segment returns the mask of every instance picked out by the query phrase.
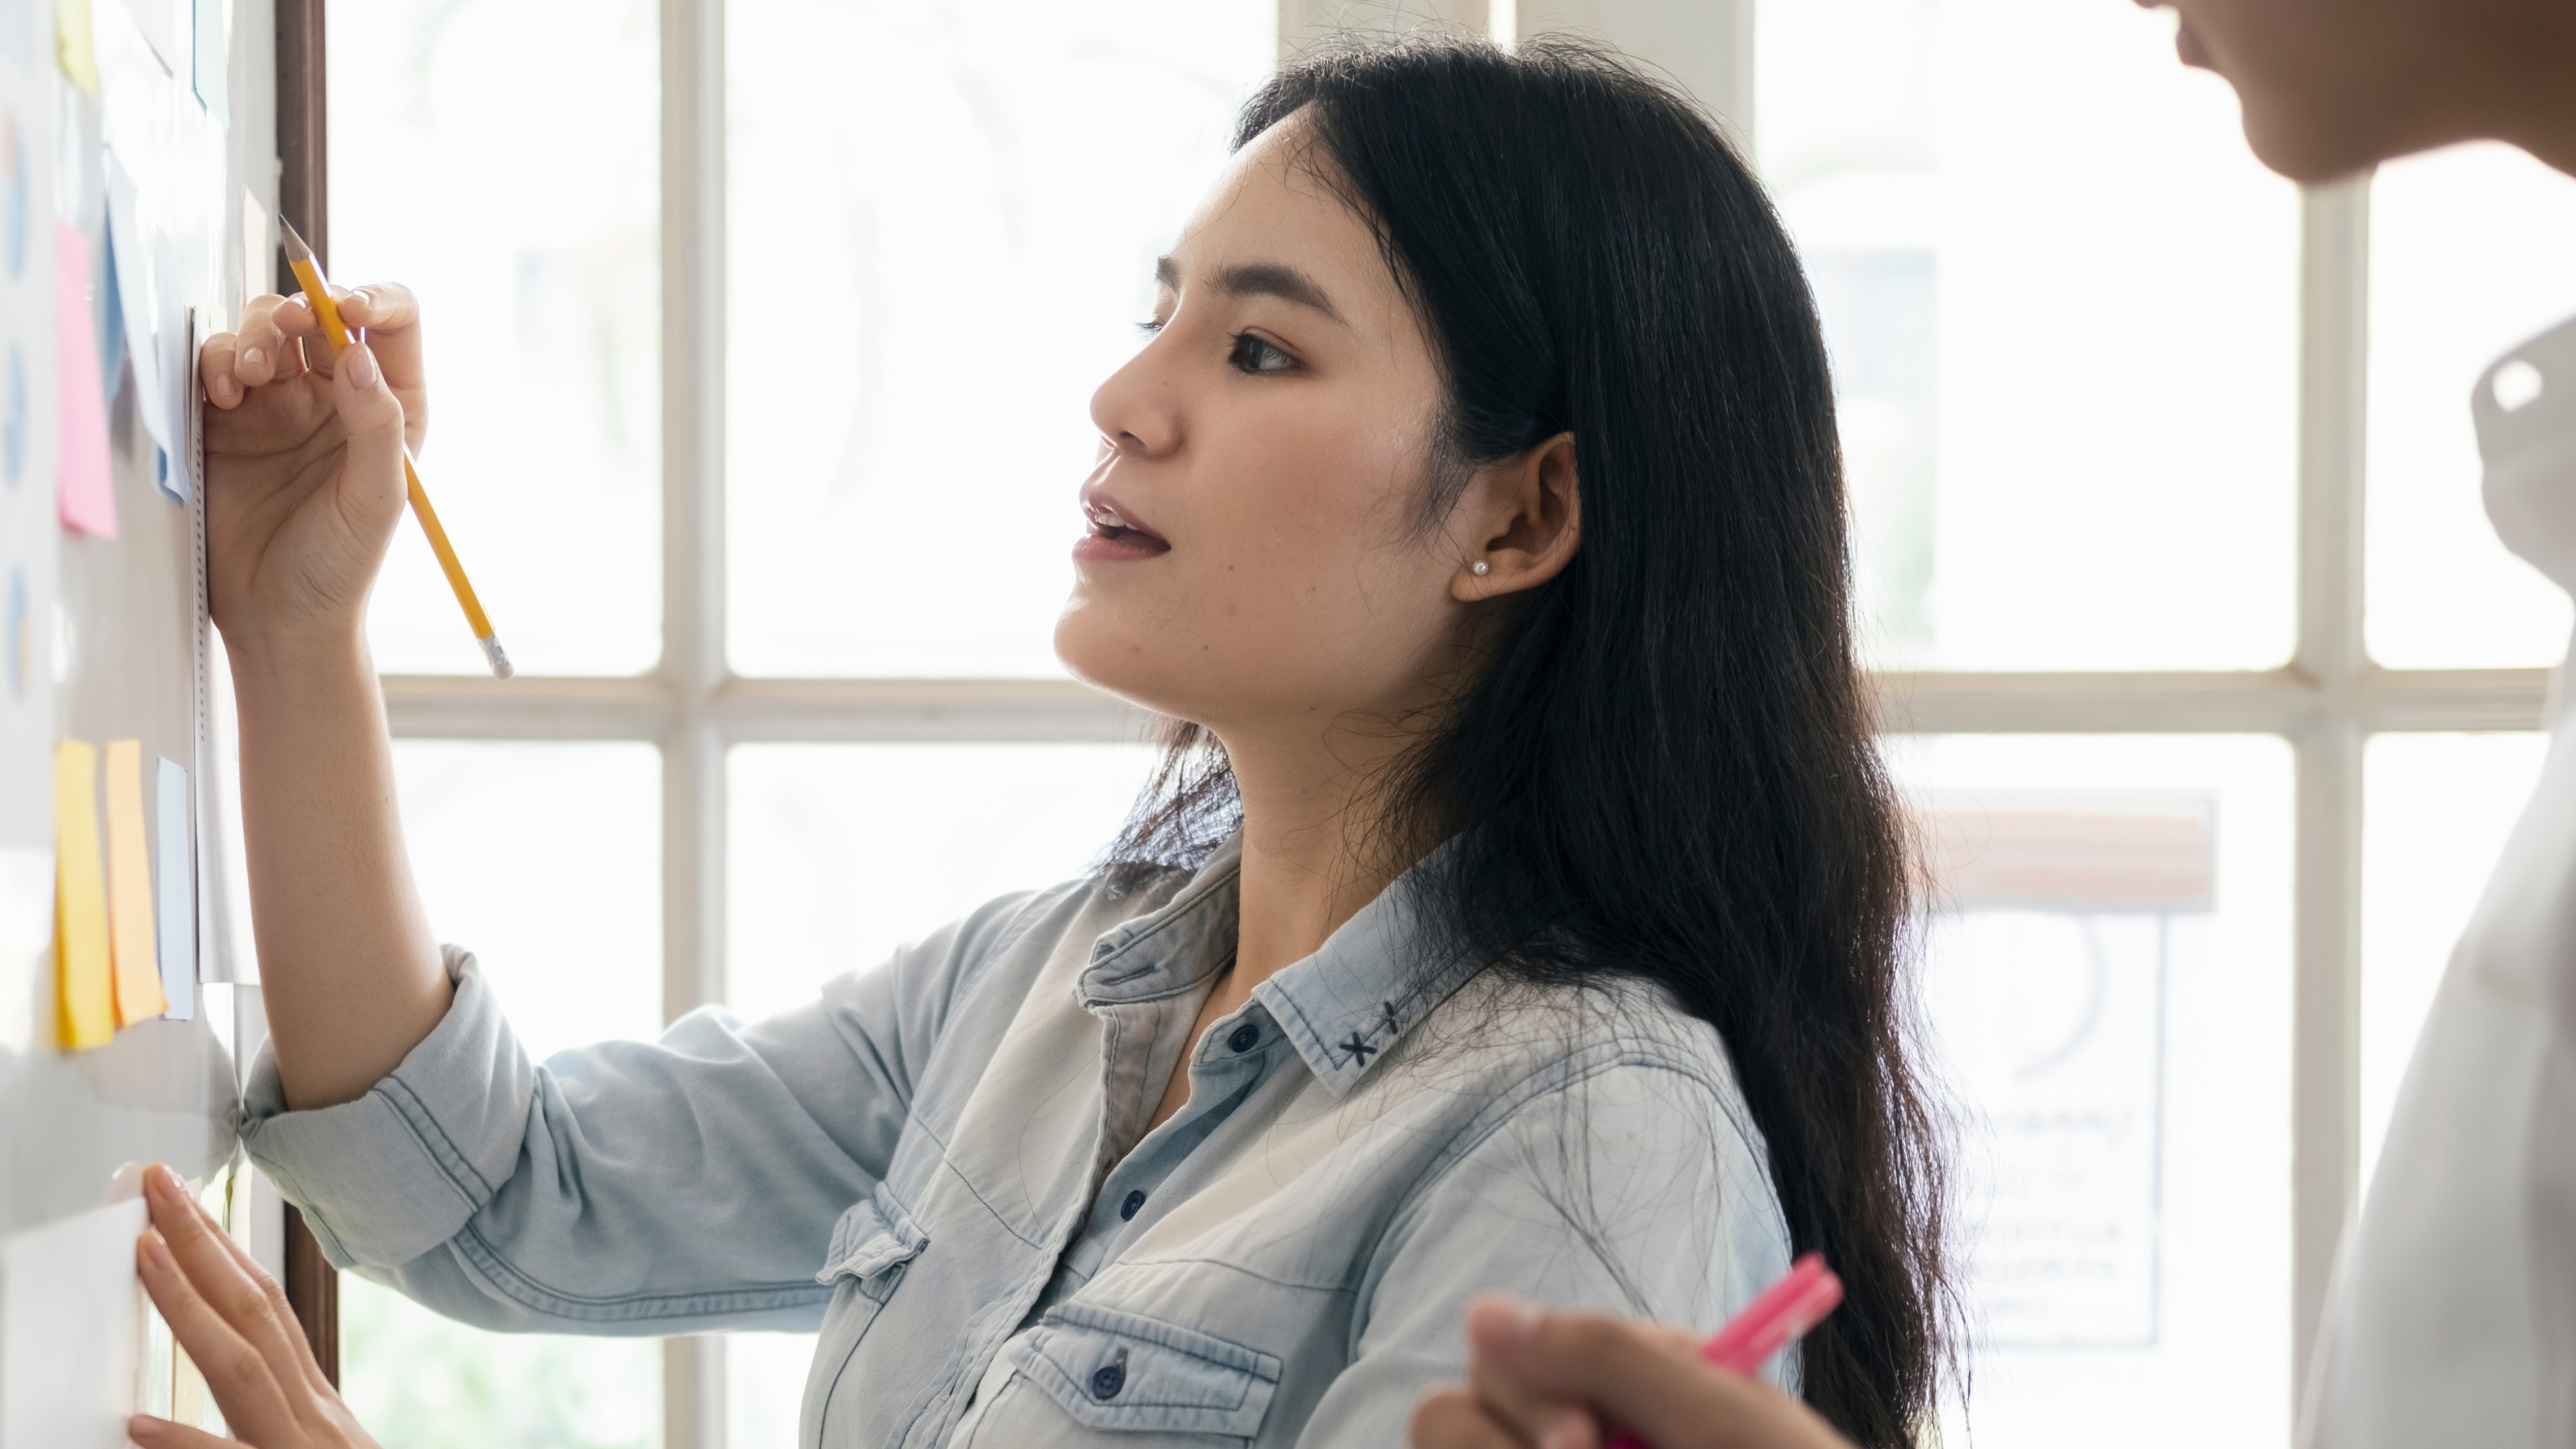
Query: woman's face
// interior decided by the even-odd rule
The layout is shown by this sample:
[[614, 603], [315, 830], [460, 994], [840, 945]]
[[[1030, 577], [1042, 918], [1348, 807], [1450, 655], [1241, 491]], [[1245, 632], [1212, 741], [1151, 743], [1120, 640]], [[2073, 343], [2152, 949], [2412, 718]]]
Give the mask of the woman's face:
[[1425, 531], [1416, 525], [1443, 384], [1430, 346], [1366, 225], [1313, 174], [1307, 127], [1294, 117], [1241, 150], [1161, 262], [1149, 340], [1093, 397], [1101, 460], [1080, 491], [1088, 530], [1075, 546], [1076, 581], [1054, 636], [1058, 653], [1075, 675], [1150, 708], [1215, 728], [1238, 753], [1263, 731], [1314, 732], [1358, 719], [1396, 719], [1429, 702], [1476, 605], [1500, 581], [1469, 573], [1491, 539], [1480, 535], [1493, 490], [1480, 474], [1448, 521]]

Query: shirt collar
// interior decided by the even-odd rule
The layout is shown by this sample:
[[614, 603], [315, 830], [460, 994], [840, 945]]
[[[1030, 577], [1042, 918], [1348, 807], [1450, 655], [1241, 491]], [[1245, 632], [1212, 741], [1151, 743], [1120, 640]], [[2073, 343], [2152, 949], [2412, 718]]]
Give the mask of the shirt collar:
[[1185, 991], [1231, 963], [1237, 946], [1241, 842], [1239, 832], [1222, 846], [1163, 904], [1120, 923], [1096, 938], [1074, 988], [1076, 1000], [1084, 1009], [1153, 999]]
[[1409, 870], [1335, 932], [1312, 955], [1285, 968], [1254, 989], [1251, 997], [1267, 1009], [1318, 1080], [1337, 1098], [1345, 1096], [1408, 1031], [1474, 973], [1479, 961], [1472, 951], [1457, 951], [1436, 963], [1431, 960], [1432, 943], [1423, 919], [1427, 878], [1452, 847], [1445, 844]]
[[[1251, 999], [1265, 1008], [1318, 1080], [1337, 1098], [1347, 1094], [1411, 1028], [1473, 974], [1479, 962], [1472, 951], [1457, 951], [1436, 965], [1427, 960], [1432, 947], [1422, 919], [1427, 878], [1453, 847], [1446, 843], [1401, 876], [1328, 938], [1315, 953], [1286, 967], [1254, 989]], [[1184, 992], [1232, 962], [1237, 945], [1241, 843], [1239, 832], [1215, 853], [1165, 904], [1131, 918], [1097, 937], [1074, 990], [1084, 1009], [1155, 999]]]

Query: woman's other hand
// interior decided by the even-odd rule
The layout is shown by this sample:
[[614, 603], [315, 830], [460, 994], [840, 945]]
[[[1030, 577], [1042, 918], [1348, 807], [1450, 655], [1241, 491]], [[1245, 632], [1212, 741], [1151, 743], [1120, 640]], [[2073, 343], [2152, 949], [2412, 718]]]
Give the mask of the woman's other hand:
[[210, 606], [235, 651], [275, 638], [354, 637], [363, 626], [364, 604], [406, 501], [402, 450], [423, 437], [428, 408], [416, 303], [403, 286], [379, 285], [337, 294], [343, 322], [365, 338], [334, 358], [305, 299], [262, 295], [246, 305], [241, 331], [210, 336], [198, 354], [199, 377], [210, 405], [205, 415]]
[[1694, 1338], [1682, 1330], [1589, 1313], [1552, 1313], [1490, 1295], [1469, 1306], [1470, 1384], [1436, 1387], [1418, 1403], [1409, 1428], [1412, 1449], [1600, 1449], [1622, 1431], [1634, 1433], [1656, 1449], [1853, 1449], [1849, 1442], [1803, 1404], [1759, 1379], [1716, 1368], [1701, 1361]]
[[129, 1435], [143, 1449], [377, 1449], [324, 1377], [279, 1287], [186, 1191], [171, 1169], [157, 1165], [145, 1174], [145, 1193], [152, 1225], [137, 1242], [141, 1280], [177, 1339], [204, 1377], [227, 1424], [239, 1438], [229, 1440], [161, 1418], [137, 1414], [129, 1422]]

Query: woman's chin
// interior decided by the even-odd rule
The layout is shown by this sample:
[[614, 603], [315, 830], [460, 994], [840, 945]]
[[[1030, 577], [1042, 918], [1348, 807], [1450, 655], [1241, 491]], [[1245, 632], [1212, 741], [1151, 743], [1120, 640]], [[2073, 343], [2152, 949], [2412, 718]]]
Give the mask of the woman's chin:
[[1075, 680], [1148, 710], [1168, 712], [1163, 701], [1171, 692], [1152, 662], [1159, 652], [1142, 643], [1134, 631], [1115, 627], [1078, 589], [1058, 621], [1053, 638], [1054, 654], [1065, 669]]

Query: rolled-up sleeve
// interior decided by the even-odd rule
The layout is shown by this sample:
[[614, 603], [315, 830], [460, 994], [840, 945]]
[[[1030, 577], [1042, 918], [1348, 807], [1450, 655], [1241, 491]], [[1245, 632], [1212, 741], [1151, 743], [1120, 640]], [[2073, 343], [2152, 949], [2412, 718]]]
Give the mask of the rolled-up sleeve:
[[531, 1065], [470, 953], [448, 948], [455, 997], [443, 1021], [362, 1099], [321, 1110], [287, 1111], [273, 1057], [264, 1050], [245, 1089], [243, 1136], [250, 1156], [297, 1206], [334, 1264], [390, 1284], [446, 1315], [490, 1329], [625, 1334], [815, 1326], [831, 1291], [813, 1282], [837, 1219], [885, 1174], [903, 1129], [914, 1083], [955, 997], [1031, 898], [1001, 899], [872, 969], [833, 979], [816, 1002], [749, 1026], [715, 1008], [692, 1012], [652, 1042], [616, 1041], [570, 1050]]

